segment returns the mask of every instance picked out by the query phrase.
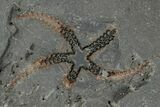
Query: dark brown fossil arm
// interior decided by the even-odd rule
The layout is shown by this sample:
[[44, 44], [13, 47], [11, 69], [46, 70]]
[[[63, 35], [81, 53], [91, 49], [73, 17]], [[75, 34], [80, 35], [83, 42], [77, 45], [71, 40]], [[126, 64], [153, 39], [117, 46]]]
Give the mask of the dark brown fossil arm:
[[55, 32], [60, 32], [61, 30], [61, 26], [64, 26], [62, 22], [61, 22], [55, 17], [49, 15], [45, 13], [33, 12], [27, 12], [16, 16], [17, 19], [32, 19], [40, 21], [46, 25], [47, 25], [53, 29], [51, 30], [57, 31]]
[[76, 78], [77, 79], [80, 72], [81, 68], [76, 69], [74, 64], [73, 62], [70, 70], [69, 73], [65, 75], [63, 82], [63, 83], [66, 89], [67, 88], [68, 89], [72, 87], [72, 85], [76, 82]]
[[111, 70], [105, 74], [104, 72], [106, 71], [102, 72], [102, 75], [97, 77], [99, 78], [97, 79], [112, 80], [121, 80], [134, 75], [136, 74], [145, 72], [146, 68], [147, 68], [151, 67], [151, 63], [147, 60], [144, 61], [144, 62], [138, 65], [133, 68], [131, 68], [123, 70]]
[[101, 67], [99, 66], [95, 63], [91, 61], [90, 62], [90, 63], [86, 70], [89, 70], [92, 74], [96, 75], [96, 76], [101, 74]]
[[17, 83], [17, 82], [21, 81], [25, 79], [30, 75], [35, 72], [39, 69], [46, 68], [51, 65], [53, 64], [64, 63], [62, 62], [67, 63], [71, 63], [71, 61], [66, 57], [70, 54], [68, 53], [56, 53], [52, 54], [46, 57], [42, 57], [37, 59], [38, 60], [32, 61], [34, 62], [28, 65], [17, 74], [14, 79], [10, 81], [8, 85], [8, 89], [10, 89], [14, 88], [14, 87]]
[[107, 30], [102, 34], [104, 35], [102, 35], [90, 44], [82, 48], [89, 51], [91, 53], [88, 55], [91, 55], [97, 51], [103, 48], [107, 45], [114, 39], [116, 31], [116, 29], [111, 29], [113, 30]]
[[72, 29], [68, 26], [66, 25], [55, 17], [53, 16], [47, 15], [49, 14], [34, 12], [28, 12], [17, 16], [17, 19], [31, 19], [38, 20], [44, 23], [50, 27], [55, 31], [60, 33], [63, 38], [68, 42], [69, 42], [70, 45], [73, 49], [75, 45], [81, 46], [80, 45], [80, 44], [73, 30], [74, 29]]
[[62, 62], [67, 63], [72, 63], [72, 61], [68, 59], [68, 56], [72, 53], [54, 53], [50, 55], [48, 55], [48, 56], [43, 58], [41, 61], [42, 64], [50, 65], [53, 64], [64, 63]]

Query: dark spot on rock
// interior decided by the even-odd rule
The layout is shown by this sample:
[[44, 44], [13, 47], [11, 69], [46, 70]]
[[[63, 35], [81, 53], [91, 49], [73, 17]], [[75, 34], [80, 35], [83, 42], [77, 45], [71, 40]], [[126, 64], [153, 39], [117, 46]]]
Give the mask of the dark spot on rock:
[[111, 105], [111, 101], [109, 99], [108, 104]]
[[59, 90], [59, 86], [57, 86], [56, 89]]
[[131, 58], [132, 62], [134, 59], [134, 55], [132, 55]]
[[0, 80], [0, 85], [2, 85], [2, 80]]
[[20, 91], [16, 92], [19, 94], [17, 95], [22, 95], [22, 92]]
[[34, 50], [35, 46], [34, 44], [31, 44], [30, 48], [28, 49], [33, 50]]
[[44, 96], [42, 99], [43, 100], [45, 100]]
[[13, 22], [10, 22], [7, 24], [12, 25], [13, 25]]
[[71, 102], [71, 99], [68, 99], [64, 102], [67, 104], [71, 104], [72, 100]]
[[20, 59], [21, 60], [23, 60], [22, 56]]
[[29, 60], [28, 59], [32, 54], [33, 56], [33, 52], [31, 52], [27, 51], [25, 55], [25, 60]]
[[55, 98], [58, 99], [58, 95], [57, 94]]
[[13, 64], [11, 68], [11, 73], [14, 74], [15, 74], [15, 70], [14, 69], [15, 65]]
[[74, 102], [79, 102], [82, 98], [80, 95], [77, 95]]
[[15, 71], [13, 69], [12, 74], [15, 74]]
[[20, 65], [16, 64], [16, 68], [20, 67], [18, 66]]
[[5, 83], [4, 88], [7, 88], [7, 84], [6, 85]]
[[1, 74], [2, 70], [0, 67], [0, 72]]
[[16, 11], [21, 12], [21, 8], [17, 8]]

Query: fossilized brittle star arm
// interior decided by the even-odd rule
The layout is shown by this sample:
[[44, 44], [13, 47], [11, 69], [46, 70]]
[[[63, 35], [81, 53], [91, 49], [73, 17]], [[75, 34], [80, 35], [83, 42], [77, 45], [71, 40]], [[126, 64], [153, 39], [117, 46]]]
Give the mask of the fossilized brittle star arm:
[[84, 47], [83, 49], [88, 50], [89, 50], [90, 54], [88, 55], [91, 55], [95, 52], [101, 49], [102, 48], [103, 48], [107, 45], [114, 39], [115, 35], [114, 34], [116, 33], [116, 29], [112, 29], [114, 30], [105, 30], [107, 31], [103, 33], [103, 35], [98, 38], [90, 44]]
[[74, 32], [70, 27], [66, 25], [56, 18], [47, 14], [43, 13], [29, 12], [22, 14], [16, 17], [19, 19], [33, 19], [38, 20], [42, 22], [51, 27], [54, 31], [59, 32], [66, 41], [69, 42], [69, 43], [73, 49], [75, 45], [81, 46], [80, 45], [80, 44]]
[[31, 19], [38, 20], [51, 27], [54, 31], [59, 32], [61, 31], [61, 26], [63, 26], [63, 23], [58, 20], [54, 17], [44, 13], [34, 12], [27, 12], [22, 14], [21, 14], [16, 17], [18, 19]]
[[71, 88], [72, 86], [75, 82], [78, 77], [79, 74], [81, 69], [84, 68], [82, 69], [88, 70], [92, 73], [97, 76], [98, 75], [100, 75], [101, 68], [93, 62], [91, 60], [90, 63], [87, 67], [83, 67], [85, 66], [78, 68], [80, 69], [76, 69], [76, 66], [75, 68], [74, 63], [71, 68], [71, 69], [68, 74], [64, 77], [64, 81], [63, 82], [65, 87], [67, 88]]
[[7, 87], [7, 91], [9, 91], [9, 90], [14, 88], [18, 82], [24, 80], [26, 78], [38, 69], [40, 68], [44, 68], [47, 67], [46, 64], [41, 62], [42, 60], [43, 59], [38, 59], [38, 60], [33, 62], [33, 63], [28, 65], [18, 73], [14, 79], [10, 81]]
[[65, 75], [63, 83], [66, 88], [71, 88], [71, 87], [75, 82], [78, 77], [78, 76], [80, 72], [81, 68], [79, 68], [77, 69], [74, 64], [75, 63], [73, 63], [69, 72], [67, 75]]
[[47, 64], [45, 65], [56, 64], [66, 62], [67, 63], [71, 63], [73, 62], [69, 59], [68, 58], [69, 55], [72, 55], [69, 53], [54, 53], [50, 55], [43, 59], [42, 60], [41, 62]]
[[136, 74], [145, 72], [145, 69], [151, 66], [149, 61], [147, 60], [144, 61], [144, 62], [136, 66], [136, 67], [125, 70], [111, 70], [108, 72], [105, 71], [101, 73], [103, 74], [99, 76], [97, 76], [97, 79], [101, 79], [112, 80], [119, 80], [124, 79], [130, 76], [132, 76]]
[[87, 66], [87, 70], [88, 70], [95, 75], [100, 75], [101, 71], [101, 67], [99, 66], [95, 63], [91, 61], [90, 62], [90, 63], [88, 67]]
[[73, 30], [70, 28], [66, 26], [62, 26], [61, 29], [61, 31], [60, 32], [65, 40], [68, 41], [72, 49], [73, 49], [77, 48], [75, 46], [81, 47], [80, 44], [80, 43], [75, 34]]
[[33, 73], [37, 71], [37, 70], [42, 68], [46, 68], [50, 65], [55, 64], [66, 62], [67, 63], [72, 63], [72, 61], [71, 61], [66, 57], [71, 53], [56, 53], [52, 54], [46, 57], [42, 57], [36, 60], [31, 64], [27, 66], [19, 73], [18, 73], [14, 79], [10, 81], [9, 85], [8, 86], [9, 89], [14, 88], [14, 86], [18, 83], [16, 82], [21, 81], [23, 80]]

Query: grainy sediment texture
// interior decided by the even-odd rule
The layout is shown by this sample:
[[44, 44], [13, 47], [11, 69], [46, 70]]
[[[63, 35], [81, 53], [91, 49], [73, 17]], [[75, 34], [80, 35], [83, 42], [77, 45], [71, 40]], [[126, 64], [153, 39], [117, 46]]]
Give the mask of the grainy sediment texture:
[[[160, 53], [160, 1], [158, 0], [88, 0], [0, 0], [0, 107], [118, 107], [159, 107], [160, 103], [160, 84], [159, 80], [160, 78], [160, 58], [156, 57], [151, 57]], [[65, 53], [72, 51], [69, 43], [58, 33], [48, 26], [35, 20], [22, 20], [16, 19], [16, 16], [31, 11], [44, 13], [55, 17], [69, 26], [74, 32], [82, 47], [83, 47], [91, 43], [101, 36], [106, 29], [114, 26], [118, 30], [116, 38], [108, 45], [104, 48], [92, 55], [91, 59], [103, 69], [103, 76], [108, 75], [116, 75], [114, 73], [107, 73], [107, 71], [113, 70], [118, 71], [117, 74], [125, 75], [123, 73], [119, 73], [119, 71], [124, 71], [129, 69], [133, 70], [140, 63], [147, 59], [151, 62], [150, 66], [144, 69], [144, 73], [133, 75], [121, 80], [110, 81], [106, 80], [97, 80], [95, 76], [90, 72], [86, 70], [81, 71], [75, 83], [71, 89], [66, 89], [63, 84], [64, 74], [67, 74], [70, 69], [70, 65], [66, 63], [57, 64], [39, 69], [30, 75], [28, 77], [29, 70], [27, 74], [24, 74], [27, 78], [17, 82], [13, 89], [6, 91], [8, 85], [10, 81], [15, 79], [17, 75], [38, 58], [49, 55], [56, 52]], [[81, 59], [76, 60], [78, 64], [80, 63]], [[21, 8], [19, 11], [18, 4]], [[18, 75], [17, 79], [21, 79]], [[49, 20], [47, 24], [51, 21]]]

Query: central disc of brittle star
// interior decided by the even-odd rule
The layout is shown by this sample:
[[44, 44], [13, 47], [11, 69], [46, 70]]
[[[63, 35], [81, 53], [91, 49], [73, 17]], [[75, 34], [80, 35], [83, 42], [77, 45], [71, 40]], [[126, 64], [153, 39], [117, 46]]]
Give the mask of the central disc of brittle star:
[[86, 50], [82, 50], [80, 47], [76, 47], [75, 50], [75, 54], [70, 56], [69, 55], [70, 60], [71, 58], [74, 63], [74, 70], [78, 70], [82, 67], [84, 67], [88, 65], [89, 65], [89, 61], [87, 59], [88, 52]]

